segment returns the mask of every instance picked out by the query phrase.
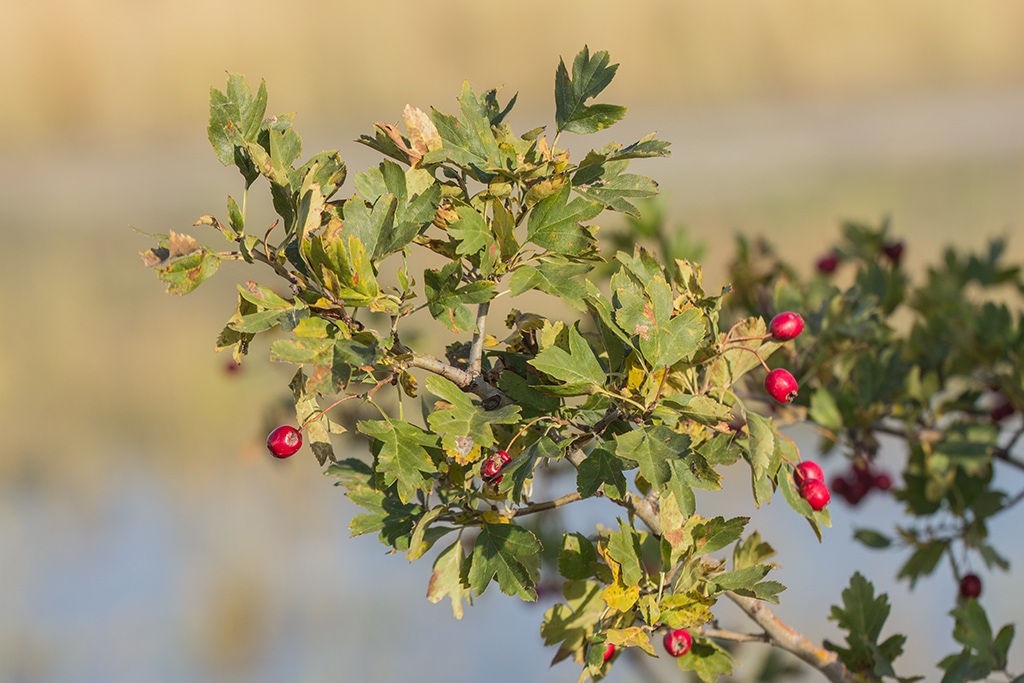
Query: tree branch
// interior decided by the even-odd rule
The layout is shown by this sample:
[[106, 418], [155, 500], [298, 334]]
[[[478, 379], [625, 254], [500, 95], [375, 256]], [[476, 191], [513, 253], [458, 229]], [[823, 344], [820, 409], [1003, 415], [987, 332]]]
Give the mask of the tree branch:
[[779, 620], [768, 606], [760, 600], [728, 592], [724, 594], [735, 603], [754, 621], [763, 629], [768, 639], [768, 643], [789, 652], [820, 671], [833, 683], [854, 683], [858, 681], [839, 659], [837, 654], [826, 650], [812, 643], [808, 639]]
[[455, 384], [463, 390], [475, 394], [483, 401], [485, 409], [492, 409], [513, 403], [504, 392], [486, 382], [481, 374], [473, 376], [468, 372], [447, 364], [433, 357], [424, 355], [415, 355], [407, 361], [408, 367], [420, 368], [441, 376]]
[[504, 514], [505, 517], [510, 519], [516, 517], [537, 513], [561, 507], [570, 503], [582, 500], [582, 496], [577, 492], [573, 492], [554, 500], [531, 504], [523, 507], [511, 510]]
[[468, 371], [471, 377], [475, 377], [481, 374], [482, 358], [485, 335], [486, 318], [489, 311], [489, 302], [483, 302], [479, 304], [476, 320], [476, 324], [477, 330], [474, 335], [469, 356], [469, 360]]

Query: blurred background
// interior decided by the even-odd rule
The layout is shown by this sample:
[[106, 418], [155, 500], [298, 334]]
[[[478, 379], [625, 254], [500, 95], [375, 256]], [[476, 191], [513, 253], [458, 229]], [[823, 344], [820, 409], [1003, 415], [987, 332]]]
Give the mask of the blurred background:
[[[376, 121], [399, 121], [404, 104], [453, 112], [462, 82], [520, 96], [511, 123], [520, 132], [552, 122], [554, 67], [586, 44], [622, 64], [603, 100], [631, 106], [623, 123], [569, 148], [635, 140], [654, 130], [673, 145], [671, 159], [636, 162], [633, 168], [660, 181], [671, 221], [707, 245], [704, 280], [712, 291], [723, 285], [734, 234], [765, 235], [810, 271], [835, 238], [842, 218], [875, 223], [886, 215], [907, 246], [905, 263], [916, 273], [948, 244], [980, 248], [993, 235], [1011, 236], [1010, 252], [1020, 259], [1024, 202], [1024, 5], [1010, 2], [746, 0], [712, 3], [645, 0], [492, 3], [467, 0], [420, 2], [213, 0], [8, 0], [0, 4], [0, 311], [0, 411], [3, 427], [0, 463], [0, 682], [237, 681], [563, 681], [579, 674], [571, 663], [551, 667], [537, 631], [548, 602], [528, 606], [489, 590], [460, 622], [424, 599], [431, 561], [387, 557], [373, 536], [349, 540], [346, 526], [356, 510], [323, 476], [307, 449], [288, 462], [272, 462], [262, 442], [270, 427], [286, 418], [288, 368], [271, 366], [259, 347], [237, 373], [212, 345], [236, 301], [235, 284], [254, 274], [229, 264], [188, 299], [169, 297], [136, 255], [151, 243], [130, 230], [191, 232], [209, 245], [222, 243], [214, 231], [190, 226], [203, 213], [225, 214], [226, 195], [242, 192], [238, 172], [221, 167], [205, 139], [209, 87], [223, 88], [228, 71], [268, 82], [271, 113], [294, 112], [306, 153], [339, 148], [352, 174], [377, 160], [353, 141]], [[899, 509], [880, 497], [856, 509], [833, 504], [834, 527], [821, 545], [785, 505], [754, 512], [744, 474], [738, 470], [708, 510], [752, 515], [785, 561], [776, 578], [790, 587], [777, 614], [813, 639], [840, 637], [827, 612], [857, 566], [895, 605], [886, 633], [911, 633], [900, 672], [936, 679], [935, 661], [959, 649], [950, 638], [953, 579], [941, 570], [910, 593], [893, 581], [903, 555], [868, 551], [849, 540], [854, 527], [889, 528]], [[1020, 615], [1024, 605], [1008, 575], [984, 573], [983, 601], [996, 628]], [[672, 663], [652, 660], [652, 668], [623, 661], [608, 680], [679, 680]], [[613, 524], [616, 511], [585, 504], [569, 512], [571, 522]], [[764, 652], [744, 652], [737, 680], [756, 679]], [[343, 456], [364, 454], [359, 441], [338, 441]], [[796, 430], [793, 437], [813, 456], [814, 435]], [[723, 626], [755, 630], [724, 608]], [[1020, 568], [1024, 551], [997, 543]], [[827, 473], [845, 466], [834, 458], [823, 463]], [[992, 530], [1009, 538], [1011, 519]], [[1024, 665], [1019, 645], [1010, 668]], [[1022, 485], [1007, 474], [1007, 491]]]

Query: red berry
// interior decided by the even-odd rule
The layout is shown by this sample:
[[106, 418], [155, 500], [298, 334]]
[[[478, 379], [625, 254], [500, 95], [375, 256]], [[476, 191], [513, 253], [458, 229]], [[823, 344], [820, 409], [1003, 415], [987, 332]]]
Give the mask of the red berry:
[[824, 482], [824, 476], [820, 467], [815, 463], [811, 461], [803, 461], [794, 468], [793, 479], [797, 487], [801, 486], [804, 481], [811, 480], [818, 480]]
[[833, 254], [828, 254], [817, 261], [817, 268], [819, 272], [826, 274], [832, 274], [836, 269], [839, 262], [837, 255]]
[[990, 412], [990, 418], [992, 422], [999, 423], [1013, 414], [1015, 410], [1012, 404], [1008, 401], [1004, 401], [995, 407]]
[[787, 403], [793, 400], [797, 395], [798, 385], [792, 374], [787, 370], [781, 368], [777, 368], [769, 372], [765, 380], [765, 387], [769, 394], [776, 400], [781, 403]]
[[837, 476], [833, 478], [831, 485], [831, 490], [843, 497], [847, 497], [851, 487], [851, 482], [845, 477], [841, 476]]
[[800, 488], [800, 494], [802, 498], [808, 502], [814, 511], [819, 511], [826, 507], [830, 501], [830, 494], [827, 486], [823, 481], [816, 479], [810, 479], [803, 482]]
[[502, 450], [496, 453], [485, 461], [481, 467], [481, 475], [486, 479], [497, 477], [493, 483], [498, 483], [501, 478], [499, 474], [505, 465], [511, 460], [511, 456], [507, 452]]
[[966, 575], [961, 579], [960, 586], [960, 595], [964, 598], [976, 598], [980, 595], [982, 587], [980, 578], [975, 574], [971, 573]]
[[773, 317], [769, 324], [769, 331], [774, 338], [779, 341], [788, 341], [798, 336], [804, 330], [804, 322], [801, 316], [794, 312], [782, 312]]
[[297, 452], [300, 448], [302, 444], [302, 435], [296, 428], [287, 425], [275, 428], [269, 435], [267, 441], [267, 445], [272, 455], [281, 459], [289, 457]]
[[609, 643], [606, 647], [605, 651], [603, 655], [603, 661], [606, 662], [615, 654], [616, 649], [615, 645]]
[[880, 473], [874, 476], [873, 483], [874, 487], [882, 491], [888, 491], [892, 485], [891, 477], [888, 474]]
[[882, 248], [883, 253], [894, 265], [898, 265], [900, 263], [904, 249], [904, 244], [900, 241], [886, 243]]
[[871, 488], [873, 482], [866, 482], [858, 478], [851, 483], [844, 497], [848, 504], [855, 506], [867, 495]]
[[682, 629], [674, 629], [666, 633], [663, 642], [665, 648], [668, 653], [675, 657], [681, 657], [689, 652], [692, 644], [692, 636], [689, 631]]
[[481, 475], [485, 478], [491, 478], [497, 476], [501, 469], [501, 467], [499, 463], [492, 459], [488, 459], [483, 464], [481, 468]]

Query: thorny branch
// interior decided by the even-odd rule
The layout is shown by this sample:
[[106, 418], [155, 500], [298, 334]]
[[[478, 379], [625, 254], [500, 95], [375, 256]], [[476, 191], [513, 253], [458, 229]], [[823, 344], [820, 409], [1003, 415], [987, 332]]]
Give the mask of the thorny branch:
[[[764, 602], [726, 591], [727, 596], [756, 623], [764, 630], [764, 639], [757, 636], [744, 637], [743, 640], [760, 640], [791, 653], [820, 671], [833, 683], [853, 683], [857, 680], [849, 669], [842, 663], [837, 654], [814, 644], [804, 636], [782, 622]], [[643, 521], [655, 536], [663, 535], [657, 498], [639, 496], [628, 491], [626, 497], [620, 501], [612, 500]], [[576, 467], [587, 457], [578, 446], [573, 452], [565, 457]], [[733, 640], [737, 637], [725, 637], [732, 632], [720, 631], [718, 637]], [[717, 637], [711, 633], [704, 633], [710, 637]]]

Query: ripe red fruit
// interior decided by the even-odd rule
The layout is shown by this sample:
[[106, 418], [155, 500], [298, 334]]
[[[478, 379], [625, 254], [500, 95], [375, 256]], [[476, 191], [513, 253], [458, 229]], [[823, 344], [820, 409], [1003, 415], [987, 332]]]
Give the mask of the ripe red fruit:
[[844, 498], [848, 497], [849, 492], [851, 488], [851, 483], [845, 476], [837, 476], [833, 478], [831, 485], [831, 490]]
[[816, 265], [819, 272], [826, 274], [830, 274], [834, 272], [838, 266], [839, 260], [835, 254], [829, 254], [819, 259]]
[[1013, 414], [1015, 410], [1012, 404], [1008, 401], [1004, 401], [990, 410], [990, 418], [992, 422], [999, 423]]
[[481, 467], [481, 475], [488, 479], [496, 477], [495, 483], [500, 482], [501, 478], [499, 474], [505, 465], [511, 460], [511, 456], [507, 452], [502, 450], [496, 453], [485, 461]]
[[302, 444], [302, 433], [293, 427], [287, 425], [283, 425], [273, 430], [269, 435], [267, 439], [267, 446], [273, 456], [281, 459], [289, 457], [298, 451]]
[[773, 317], [769, 324], [769, 332], [777, 341], [788, 341], [798, 336], [804, 330], [804, 322], [801, 316], [794, 312], [782, 312]]
[[769, 372], [765, 380], [765, 387], [769, 394], [776, 400], [781, 403], [787, 403], [793, 400], [797, 396], [798, 388], [797, 382], [791, 373], [787, 370], [781, 368], [777, 368]]
[[606, 647], [605, 651], [603, 655], [603, 661], [606, 662], [615, 654], [616, 649], [615, 645], [609, 643]]
[[666, 633], [663, 642], [665, 648], [668, 653], [675, 657], [681, 657], [689, 652], [692, 644], [692, 636], [689, 631], [682, 629], [674, 629]]
[[485, 478], [495, 477], [500, 472], [501, 468], [499, 463], [492, 459], [488, 459], [483, 464], [481, 468], [481, 475]]
[[874, 476], [873, 483], [874, 487], [882, 491], [887, 491], [891, 488], [892, 482], [891, 478], [888, 474], [880, 473]]
[[802, 498], [808, 502], [814, 511], [819, 511], [826, 507], [830, 501], [830, 494], [827, 486], [823, 481], [816, 479], [810, 479], [803, 482], [800, 488], [800, 494]]
[[975, 574], [971, 573], [962, 577], [960, 584], [960, 595], [964, 598], [976, 598], [980, 595], [982, 587], [980, 578]]
[[890, 242], [883, 245], [882, 250], [883, 254], [895, 265], [899, 265], [904, 249], [904, 244], [900, 241], [895, 242]]
[[811, 461], [803, 461], [794, 468], [793, 479], [797, 487], [800, 487], [804, 481], [813, 480], [818, 480], [824, 482], [824, 476], [820, 467], [815, 463]]

